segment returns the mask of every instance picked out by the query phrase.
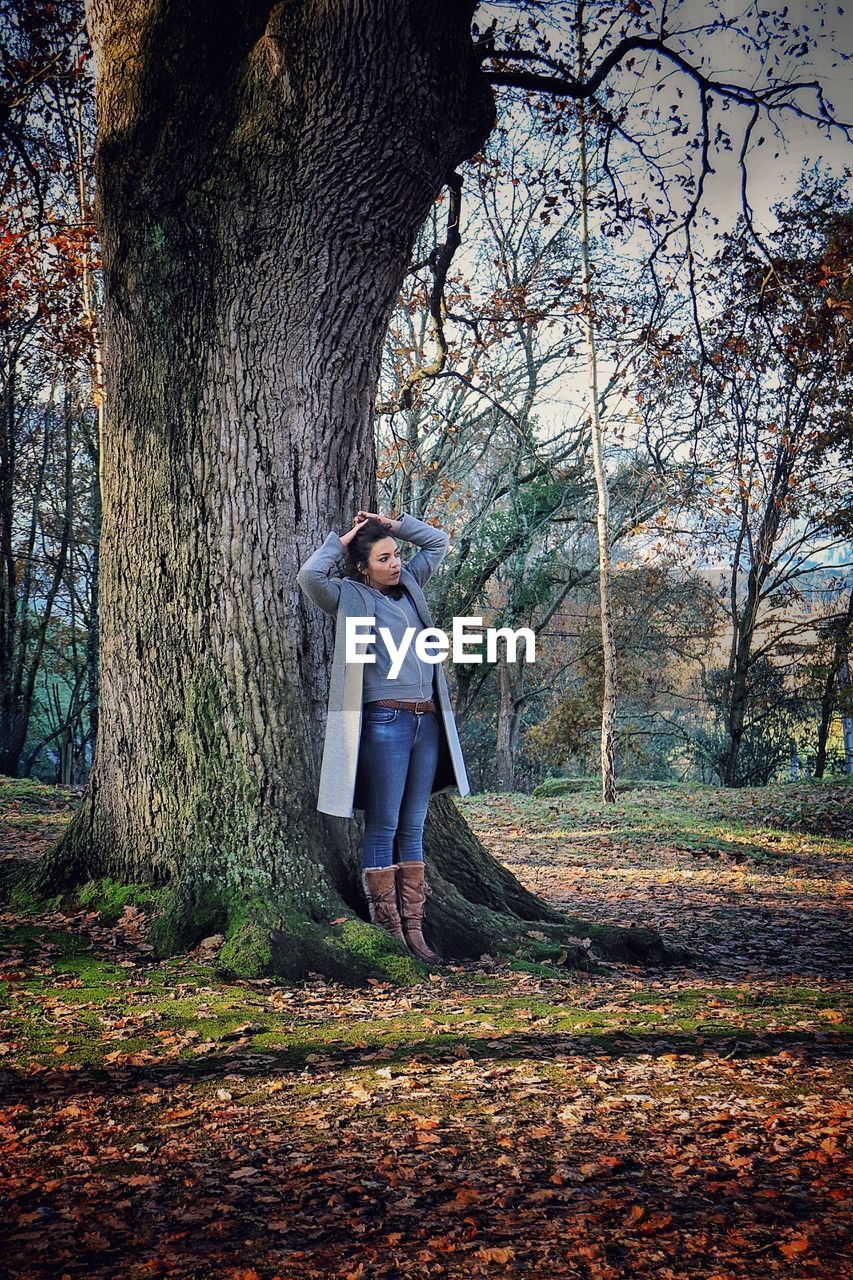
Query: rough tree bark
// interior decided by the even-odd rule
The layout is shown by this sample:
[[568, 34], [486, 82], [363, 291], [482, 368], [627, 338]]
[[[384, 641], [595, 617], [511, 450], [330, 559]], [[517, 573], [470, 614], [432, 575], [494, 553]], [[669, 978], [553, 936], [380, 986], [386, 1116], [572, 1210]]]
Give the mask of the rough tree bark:
[[[315, 805], [333, 635], [331, 621], [301, 600], [296, 569], [331, 528], [348, 528], [355, 509], [372, 506], [375, 468], [372, 415], [383, 335], [420, 226], [453, 167], [480, 149], [495, 121], [495, 107], [471, 41], [471, 0], [376, 0], [374, 4], [166, 3], [162, 0], [88, 1], [87, 18], [97, 62], [97, 193], [105, 288], [106, 429], [101, 445], [100, 723], [91, 778], [73, 823], [26, 883], [28, 890], [52, 891], [102, 876], [163, 887], [150, 932], [160, 955], [175, 952], [216, 931], [227, 934], [222, 961], [241, 972], [324, 973], [347, 980], [401, 973], [418, 962], [368, 920], [359, 878], [361, 824], [318, 815]], [[585, 930], [529, 893], [477, 843], [447, 796], [432, 804], [426, 838], [433, 873], [426, 925], [448, 958], [515, 949], [532, 922], [558, 946], [576, 932], [597, 934], [604, 952], [667, 957], [650, 930]]]

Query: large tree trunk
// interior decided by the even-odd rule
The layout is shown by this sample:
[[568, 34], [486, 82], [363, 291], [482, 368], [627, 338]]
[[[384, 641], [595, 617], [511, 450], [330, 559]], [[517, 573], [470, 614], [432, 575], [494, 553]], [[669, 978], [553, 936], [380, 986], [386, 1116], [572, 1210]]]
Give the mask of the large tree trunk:
[[[420, 225], [451, 169], [481, 146], [495, 120], [491, 94], [480, 76], [469, 33], [473, 3], [378, 2], [372, 5], [162, 4], [156, 0], [90, 1], [87, 14], [98, 61], [98, 199], [105, 279], [106, 431], [101, 443], [102, 539], [100, 551], [101, 713], [92, 777], [70, 830], [44, 860], [36, 883], [51, 889], [102, 876], [167, 886], [151, 933], [162, 955], [217, 931], [227, 935], [223, 961], [236, 969], [298, 976], [313, 970], [344, 978], [401, 971], [400, 945], [368, 924], [360, 879], [360, 824], [319, 815], [315, 806], [333, 635], [331, 620], [303, 601], [295, 580], [298, 567], [331, 528], [348, 528], [356, 508], [373, 506], [375, 468], [372, 415], [383, 334]], [[426, 836], [435, 879], [426, 919], [434, 941], [450, 957], [510, 946], [523, 918], [572, 927], [496, 866], [446, 799], [434, 802]]]

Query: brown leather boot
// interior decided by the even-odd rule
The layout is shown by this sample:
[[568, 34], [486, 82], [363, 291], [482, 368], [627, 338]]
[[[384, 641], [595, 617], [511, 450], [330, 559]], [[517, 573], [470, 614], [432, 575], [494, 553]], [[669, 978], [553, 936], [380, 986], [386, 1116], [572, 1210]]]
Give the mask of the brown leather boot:
[[371, 922], [381, 926], [392, 936], [407, 945], [398, 911], [396, 889], [396, 864], [384, 868], [362, 868], [362, 881], [368, 903]]
[[431, 891], [425, 881], [424, 861], [402, 861], [397, 865], [398, 871], [397, 881], [398, 899], [404, 937], [409, 950], [420, 959], [428, 963], [439, 964], [444, 963], [443, 958], [426, 942], [422, 931], [425, 897]]

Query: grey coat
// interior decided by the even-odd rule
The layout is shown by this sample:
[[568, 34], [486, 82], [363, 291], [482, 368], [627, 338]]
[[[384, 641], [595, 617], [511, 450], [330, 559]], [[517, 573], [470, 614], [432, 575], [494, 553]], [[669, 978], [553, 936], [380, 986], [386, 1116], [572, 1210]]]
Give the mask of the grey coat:
[[[371, 593], [354, 579], [342, 577], [330, 581], [327, 575], [343, 551], [337, 533], [331, 533], [300, 569], [296, 580], [306, 595], [327, 612], [336, 616], [335, 643], [330, 681], [324, 743], [317, 804], [317, 811], [341, 817], [354, 817], [354, 811], [365, 807], [363, 780], [358, 769], [362, 716], [363, 664], [345, 662], [346, 616], [376, 617]], [[435, 688], [438, 700], [439, 750], [432, 794], [456, 790], [465, 796], [470, 790], [442, 663], [435, 663]], [[435, 627], [419, 580], [402, 564], [399, 582], [409, 591], [424, 627]], [[429, 575], [421, 556], [418, 575], [424, 583]]]

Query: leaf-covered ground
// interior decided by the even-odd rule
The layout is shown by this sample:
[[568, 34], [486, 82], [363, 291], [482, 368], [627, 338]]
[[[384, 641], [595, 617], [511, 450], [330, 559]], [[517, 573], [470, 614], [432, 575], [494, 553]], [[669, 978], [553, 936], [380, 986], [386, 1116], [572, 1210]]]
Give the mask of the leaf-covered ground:
[[[595, 975], [492, 960], [435, 971], [421, 986], [350, 989], [316, 979], [297, 986], [217, 979], [215, 940], [188, 957], [156, 963], [145, 946], [140, 909], [127, 905], [113, 924], [86, 907], [40, 915], [0, 915], [3, 1002], [0, 1032], [0, 1274], [17, 1280], [353, 1278], [562, 1276], [608, 1278], [841, 1277], [850, 1240], [851, 991], [850, 842], [852, 788], [837, 783], [792, 785], [730, 794], [711, 788], [636, 788], [608, 810], [589, 792], [537, 798], [491, 794], [456, 801], [481, 838], [528, 886], [591, 922], [650, 924], [700, 957], [693, 965], [657, 971], [614, 965]], [[36, 856], [58, 833], [76, 803], [74, 792], [0, 779], [0, 856]]]

